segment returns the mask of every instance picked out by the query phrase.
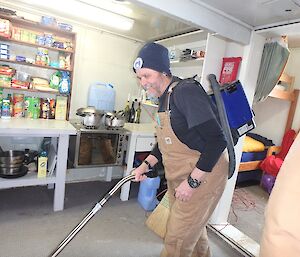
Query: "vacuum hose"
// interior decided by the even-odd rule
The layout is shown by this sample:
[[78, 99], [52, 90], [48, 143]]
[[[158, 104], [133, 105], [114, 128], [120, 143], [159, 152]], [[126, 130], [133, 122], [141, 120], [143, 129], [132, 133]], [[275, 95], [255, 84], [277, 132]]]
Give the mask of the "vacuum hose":
[[[125, 183], [135, 178], [134, 174], [125, 177], [118, 182], [102, 199], [98, 202], [96, 204], [93, 208], [82, 220], [68, 235], [58, 246], [49, 256], [50, 257], [54, 257], [58, 255], [65, 247], [75, 236], [87, 223], [103, 206], [116, 191]], [[149, 176], [148, 175], [147, 172], [145, 175]]]
[[209, 74], [208, 77], [208, 81], [209, 79], [215, 98], [217, 107], [220, 119], [221, 125], [224, 131], [226, 139], [227, 139], [227, 149], [229, 157], [229, 165], [228, 178], [230, 179], [234, 173], [236, 164], [236, 159], [235, 155], [234, 144], [230, 128], [225, 109], [223, 100], [220, 91], [220, 86], [214, 74]]

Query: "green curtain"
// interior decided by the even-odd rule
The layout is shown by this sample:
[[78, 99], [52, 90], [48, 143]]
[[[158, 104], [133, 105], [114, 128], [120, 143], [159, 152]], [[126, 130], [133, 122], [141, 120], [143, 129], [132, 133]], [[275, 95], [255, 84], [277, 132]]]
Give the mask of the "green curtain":
[[254, 103], [256, 103], [265, 100], [268, 96], [277, 83], [282, 72], [288, 59], [289, 55], [289, 50], [281, 45], [277, 42], [270, 43], [265, 43], [261, 61], [260, 68], [258, 76], [256, 89], [254, 97]]

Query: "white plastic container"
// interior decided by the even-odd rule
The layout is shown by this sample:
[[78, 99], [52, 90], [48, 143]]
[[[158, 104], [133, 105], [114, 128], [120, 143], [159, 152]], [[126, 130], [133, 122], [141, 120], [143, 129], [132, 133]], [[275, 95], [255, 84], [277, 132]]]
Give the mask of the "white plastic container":
[[110, 111], [114, 111], [115, 109], [115, 90], [111, 84], [107, 84], [99, 82], [98, 82], [91, 84], [89, 88], [88, 101], [88, 106], [93, 106], [98, 110]]

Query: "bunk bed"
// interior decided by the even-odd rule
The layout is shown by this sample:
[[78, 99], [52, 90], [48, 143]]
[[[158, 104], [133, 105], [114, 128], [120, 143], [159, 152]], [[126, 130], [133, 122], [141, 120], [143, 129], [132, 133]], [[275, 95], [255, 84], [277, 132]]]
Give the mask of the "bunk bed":
[[[285, 128], [285, 132], [291, 129], [296, 109], [299, 93], [299, 89], [292, 89], [292, 88], [294, 81], [294, 77], [288, 75], [284, 73], [283, 73], [280, 78], [280, 79], [284, 84], [288, 86], [287, 90], [279, 89], [276, 86], [269, 95], [269, 97], [271, 97], [289, 101], [290, 102], [290, 106], [287, 120]], [[259, 169], [260, 164], [262, 160], [254, 160], [252, 161], [242, 162], [240, 163], [238, 171], [241, 172], [255, 170]], [[272, 154], [280, 149], [280, 147], [276, 146], [272, 146], [267, 149], [267, 153], [266, 156], [272, 155]]]

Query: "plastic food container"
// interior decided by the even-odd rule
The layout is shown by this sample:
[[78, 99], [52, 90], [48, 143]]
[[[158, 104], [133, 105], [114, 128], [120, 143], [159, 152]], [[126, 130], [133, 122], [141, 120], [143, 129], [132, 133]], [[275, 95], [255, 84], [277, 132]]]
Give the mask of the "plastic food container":
[[57, 22], [55, 18], [50, 16], [42, 16], [41, 19], [41, 24], [48, 26], [56, 26], [57, 24]]
[[58, 23], [58, 27], [59, 29], [71, 32], [72, 30], [72, 25], [65, 23]]

